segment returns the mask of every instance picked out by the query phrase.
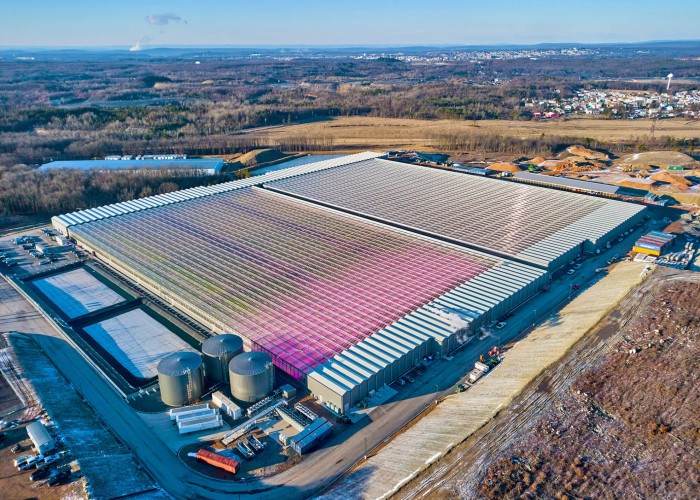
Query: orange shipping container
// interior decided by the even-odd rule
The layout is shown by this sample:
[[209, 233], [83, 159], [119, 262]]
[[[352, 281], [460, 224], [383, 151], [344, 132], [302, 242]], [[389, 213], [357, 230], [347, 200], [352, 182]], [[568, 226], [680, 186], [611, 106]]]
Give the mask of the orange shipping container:
[[211, 465], [235, 474], [237, 473], [239, 466], [239, 462], [230, 458], [221, 455], [201, 448], [196, 454], [196, 458]]

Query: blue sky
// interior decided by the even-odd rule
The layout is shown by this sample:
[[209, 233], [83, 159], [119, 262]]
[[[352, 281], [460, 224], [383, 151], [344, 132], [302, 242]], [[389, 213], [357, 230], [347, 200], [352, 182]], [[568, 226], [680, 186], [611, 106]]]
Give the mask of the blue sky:
[[247, 1], [235, 0], [0, 0], [0, 46], [131, 46], [140, 41], [142, 47], [182, 45], [319, 45], [521, 44], [547, 42], [614, 42], [681, 39], [700, 39], [700, 0], [425, 0], [251, 0]]

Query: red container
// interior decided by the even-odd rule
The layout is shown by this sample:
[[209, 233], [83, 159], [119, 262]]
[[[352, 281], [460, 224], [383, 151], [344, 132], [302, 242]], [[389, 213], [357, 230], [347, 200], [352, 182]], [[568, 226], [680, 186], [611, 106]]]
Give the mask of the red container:
[[235, 474], [237, 473], [239, 466], [239, 462], [230, 458], [225, 457], [219, 454], [201, 448], [196, 454], [196, 458], [211, 465]]

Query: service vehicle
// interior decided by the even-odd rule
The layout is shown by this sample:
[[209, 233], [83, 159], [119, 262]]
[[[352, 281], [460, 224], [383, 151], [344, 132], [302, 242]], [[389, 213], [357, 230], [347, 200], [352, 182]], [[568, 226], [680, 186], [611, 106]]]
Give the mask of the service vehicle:
[[42, 462], [44, 458], [43, 455], [36, 455], [38, 456], [33, 456], [27, 460], [21, 465], [17, 468], [20, 470], [27, 470], [36, 467], [38, 463]]
[[34, 457], [34, 455], [27, 455], [18, 458], [13, 461], [13, 466], [15, 467], [19, 467], [28, 461], [29, 459]]
[[43, 463], [44, 461], [44, 465], [49, 465], [59, 461], [62, 458], [60, 454], [53, 454], [55, 455], [50, 455], [44, 458]]

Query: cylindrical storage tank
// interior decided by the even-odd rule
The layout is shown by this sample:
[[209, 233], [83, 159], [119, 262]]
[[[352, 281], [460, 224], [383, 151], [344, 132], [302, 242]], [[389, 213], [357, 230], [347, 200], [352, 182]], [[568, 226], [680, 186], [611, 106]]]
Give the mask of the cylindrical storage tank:
[[220, 382], [229, 382], [229, 377], [228, 366], [231, 360], [237, 355], [243, 352], [243, 340], [238, 336], [230, 334], [223, 334], [214, 336], [204, 341], [202, 345], [202, 349], [204, 364], [204, 372], [207, 383], [211, 386]]
[[203, 392], [203, 386], [202, 357], [197, 352], [183, 351], [173, 353], [161, 359], [157, 366], [158, 378], [162, 401], [169, 406], [181, 406], [193, 403], [201, 397]]
[[252, 351], [240, 354], [233, 358], [229, 365], [230, 386], [233, 397], [244, 402], [255, 403], [267, 397], [274, 390], [274, 367], [270, 356], [264, 353]]

